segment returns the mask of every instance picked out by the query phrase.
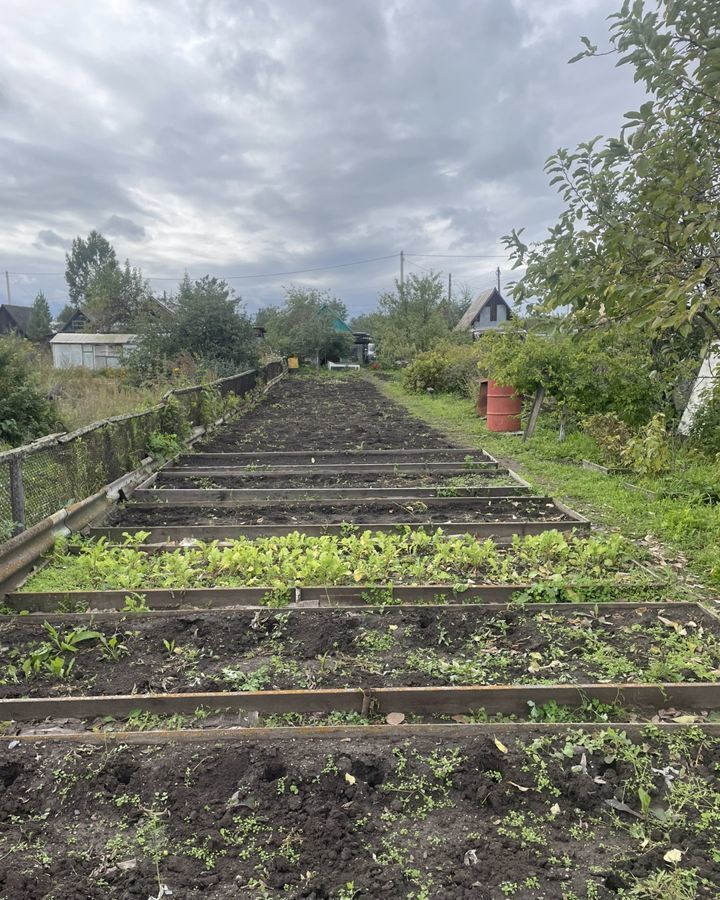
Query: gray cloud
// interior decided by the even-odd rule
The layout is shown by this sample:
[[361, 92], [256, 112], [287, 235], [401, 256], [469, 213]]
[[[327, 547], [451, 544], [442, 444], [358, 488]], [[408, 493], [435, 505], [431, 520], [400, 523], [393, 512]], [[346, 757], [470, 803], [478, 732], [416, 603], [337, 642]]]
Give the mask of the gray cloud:
[[[0, 25], [3, 128], [0, 134], [0, 214], [6, 224], [2, 269], [60, 274], [17, 283], [17, 291], [63, 293], [58, 251], [66, 239], [101, 225], [119, 252], [150, 275], [250, 274], [333, 264], [406, 251], [502, 254], [500, 235], [525, 224], [529, 235], [540, 236], [560, 207], [542, 172], [543, 160], [558, 147], [619, 130], [624, 110], [637, 108], [638, 90], [629, 73], [607, 58], [566, 67], [583, 33], [601, 41], [607, 32], [606, 18], [620, 0], [451, 0], [345, 0], [188, 0], [181, 4], [139, 0], [88, 7], [83, 1], [6, 0]], [[398, 265], [390, 260], [301, 277], [344, 297], [352, 311], [370, 308], [378, 291], [390, 287]], [[499, 260], [418, 260], [418, 264], [444, 269], [478, 290], [487, 285]], [[252, 309], [278, 296], [289, 277], [233, 281]], [[157, 281], [157, 289], [172, 288], [172, 281]]]
[[35, 246], [46, 247], [56, 247], [66, 249], [71, 246], [72, 240], [64, 238], [56, 232], [51, 229], [44, 229], [37, 232], [37, 240]]
[[101, 227], [101, 231], [111, 237], [124, 237], [132, 241], [137, 241], [141, 240], [147, 235], [144, 227], [137, 224], [129, 218], [116, 215], [111, 215]]

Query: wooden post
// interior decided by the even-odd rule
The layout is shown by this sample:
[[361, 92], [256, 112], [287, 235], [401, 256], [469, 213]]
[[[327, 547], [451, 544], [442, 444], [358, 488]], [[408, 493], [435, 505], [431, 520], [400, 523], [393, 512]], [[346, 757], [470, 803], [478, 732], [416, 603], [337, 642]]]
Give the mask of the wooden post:
[[523, 436], [523, 441], [527, 441], [533, 435], [539, 415], [544, 397], [545, 390], [543, 386], [537, 388], [534, 397], [530, 414]]
[[18, 534], [24, 531], [26, 522], [25, 517], [25, 498], [22, 467], [22, 457], [19, 455], [12, 458], [9, 464], [11, 509], [13, 521], [13, 533]]

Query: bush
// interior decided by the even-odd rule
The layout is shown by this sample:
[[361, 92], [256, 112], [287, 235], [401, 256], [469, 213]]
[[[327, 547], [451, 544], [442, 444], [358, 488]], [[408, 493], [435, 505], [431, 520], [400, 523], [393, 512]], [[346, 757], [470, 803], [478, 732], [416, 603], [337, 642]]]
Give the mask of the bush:
[[605, 460], [616, 464], [620, 461], [622, 452], [633, 436], [632, 430], [614, 413], [599, 413], [589, 417], [582, 423], [582, 431], [593, 439], [600, 449]]
[[712, 392], [706, 392], [702, 406], [696, 411], [690, 431], [689, 436], [692, 445], [705, 453], [712, 454], [720, 454], [720, 384], [717, 384]]
[[160, 414], [161, 433], [175, 435], [179, 441], [184, 441], [191, 435], [192, 427], [186, 415], [184, 408], [176, 396], [172, 395], [163, 403]]
[[36, 373], [38, 362], [31, 345], [18, 337], [12, 335], [0, 338], [0, 443], [10, 447], [15, 447], [57, 430], [64, 430], [55, 405], [43, 395], [40, 389]]
[[478, 365], [481, 354], [481, 345], [455, 345], [443, 343], [432, 350], [417, 355], [405, 369], [403, 375], [404, 386], [410, 391], [421, 392], [431, 389], [436, 392], [451, 393], [467, 396], [472, 395], [472, 387], [479, 379]]
[[622, 460], [640, 475], [659, 475], [669, 471], [672, 465], [672, 450], [671, 441], [666, 429], [666, 418], [664, 414], [658, 412], [651, 420], [636, 436], [632, 438], [622, 450], [621, 455]]

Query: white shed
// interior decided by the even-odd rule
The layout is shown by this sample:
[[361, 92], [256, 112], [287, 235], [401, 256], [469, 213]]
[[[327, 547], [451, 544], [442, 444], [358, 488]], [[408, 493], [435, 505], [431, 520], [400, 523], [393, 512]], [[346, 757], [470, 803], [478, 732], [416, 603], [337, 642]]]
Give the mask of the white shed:
[[109, 334], [59, 333], [50, 340], [54, 368], [83, 367], [96, 370], [121, 366], [123, 352], [131, 347], [136, 338], [136, 334]]

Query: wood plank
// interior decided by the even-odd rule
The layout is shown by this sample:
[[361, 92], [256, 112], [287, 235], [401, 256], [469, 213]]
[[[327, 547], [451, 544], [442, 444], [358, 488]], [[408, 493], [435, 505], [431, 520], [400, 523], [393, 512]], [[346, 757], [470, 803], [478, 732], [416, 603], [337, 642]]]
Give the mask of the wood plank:
[[406, 530], [434, 532], [439, 529], [447, 536], [468, 534], [483, 539], [491, 538], [499, 539], [543, 533], [552, 530], [563, 532], [577, 531], [582, 534], [589, 530], [589, 523], [583, 519], [547, 519], [542, 521], [482, 522], [453, 522], [433, 523], [418, 521], [399, 521], [391, 523], [350, 523], [330, 525], [298, 523], [294, 525], [195, 525], [189, 524], [177, 526], [105, 526], [89, 528], [89, 535], [94, 538], [103, 537], [118, 544], [122, 543], [124, 533], [134, 534], [140, 531], [149, 532], [149, 538], [137, 549], [160, 548], [177, 549], [180, 542], [190, 539], [203, 542], [218, 541], [222, 547], [225, 542], [238, 538], [252, 538], [302, 533], [307, 535], [346, 534], [349, 525], [361, 532], [393, 533]]
[[251, 501], [273, 502], [279, 500], [325, 502], [331, 501], [386, 498], [400, 499], [435, 498], [446, 496], [482, 498], [487, 497], [526, 497], [532, 492], [525, 486], [500, 485], [473, 487], [450, 487], [440, 484], [435, 486], [415, 487], [402, 486], [373, 488], [367, 487], [354, 488], [341, 486], [333, 488], [302, 487], [298, 488], [222, 488], [212, 489], [190, 488], [158, 488], [137, 490], [132, 493], [133, 501], [144, 504], [152, 503], [176, 506], [181, 505], [236, 505]]
[[406, 714], [442, 715], [463, 714], [482, 707], [488, 714], [527, 715], [529, 701], [542, 705], [551, 701], [571, 707], [595, 699], [605, 703], [618, 703], [629, 708], [650, 711], [671, 706], [686, 710], [715, 710], [720, 708], [720, 685], [705, 683], [651, 684], [501, 685], [454, 687], [403, 687], [363, 689], [283, 690], [252, 692], [218, 692], [24, 698], [0, 699], [0, 721], [35, 721], [47, 718], [89, 718], [109, 715], [120, 718], [138, 709], [161, 715], [191, 714], [199, 707], [216, 710], [255, 711], [262, 713], [354, 711], [361, 712], [364, 699], [376, 713], [402, 712]]

